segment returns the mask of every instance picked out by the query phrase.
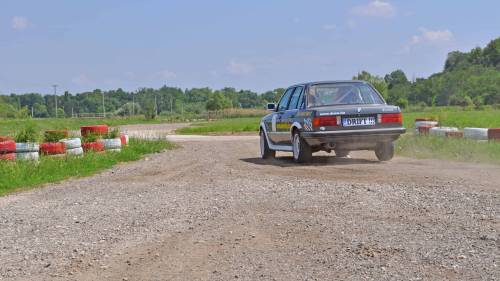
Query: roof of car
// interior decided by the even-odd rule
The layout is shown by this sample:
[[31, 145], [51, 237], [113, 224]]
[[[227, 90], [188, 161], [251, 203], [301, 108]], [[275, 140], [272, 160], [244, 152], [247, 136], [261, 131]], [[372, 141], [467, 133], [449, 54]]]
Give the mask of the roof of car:
[[291, 87], [301, 86], [305, 86], [321, 84], [325, 84], [344, 83], [367, 83], [366, 81], [362, 80], [328, 80], [324, 81], [320, 81], [310, 82], [300, 83], [290, 86]]

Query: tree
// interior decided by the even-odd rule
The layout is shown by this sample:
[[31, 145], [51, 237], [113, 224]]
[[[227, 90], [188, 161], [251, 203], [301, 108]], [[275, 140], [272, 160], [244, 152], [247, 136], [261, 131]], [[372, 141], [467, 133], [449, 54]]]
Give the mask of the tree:
[[373, 85], [378, 92], [385, 98], [387, 98], [388, 94], [388, 86], [384, 79], [378, 76], [371, 75], [370, 73], [366, 71], [362, 71], [361, 73], [358, 73], [358, 75], [353, 77], [353, 80], [362, 80], [368, 82]]
[[230, 107], [230, 101], [220, 92], [216, 92], [210, 96], [206, 103], [206, 109], [209, 110], [213, 111], [225, 109]]

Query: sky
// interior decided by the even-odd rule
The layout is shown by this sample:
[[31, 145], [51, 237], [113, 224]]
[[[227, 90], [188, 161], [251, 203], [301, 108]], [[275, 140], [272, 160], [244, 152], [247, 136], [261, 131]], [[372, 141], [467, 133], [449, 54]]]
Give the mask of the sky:
[[430, 1], [362, 0], [349, 1], [297, 0], [255, 0], [251, 1], [229, 0], [194, 1], [144, 0], [90, 0], [82, 1], [48, 0], [44, 1], [0, 0], [0, 94], [36, 92], [44, 94], [51, 93], [53, 84], [57, 84], [59, 91], [82, 92], [98, 88], [104, 90], [121, 88], [132, 91], [142, 87], [156, 88], [166, 85], [183, 88], [208, 87], [215, 89], [230, 87], [261, 92], [306, 81], [351, 79], [357, 72], [364, 70], [381, 76], [401, 68], [410, 79], [428, 76], [442, 70], [447, 53], [454, 50], [467, 51], [478, 46], [484, 47], [489, 41], [500, 36], [500, 0], [461, 1], [451, 0]]

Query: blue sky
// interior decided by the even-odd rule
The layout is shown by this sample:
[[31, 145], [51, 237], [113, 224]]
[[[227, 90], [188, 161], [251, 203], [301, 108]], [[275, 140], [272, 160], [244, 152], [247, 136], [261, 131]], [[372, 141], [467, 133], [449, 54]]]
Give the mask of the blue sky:
[[166, 84], [183, 88], [202, 87], [221, 88], [226, 86], [262, 91], [310, 80], [349, 79], [361, 69], [381, 76], [398, 68], [404, 70], [408, 77], [425, 77], [442, 69], [447, 52], [454, 50], [466, 51], [477, 46], [483, 46], [500, 35], [500, 0], [460, 1], [451, 0], [433, 1], [360, 0], [352, 1], [291, 0], [245, 1], [232, 0], [192, 1], [126, 1], [97, 1], [93, 0], [79, 1], [4, 1], [0, 5], [0, 93], [51, 92], [51, 85], [57, 83], [61, 91], [79, 92], [98, 88], [135, 90], [140, 87], [159, 87]]

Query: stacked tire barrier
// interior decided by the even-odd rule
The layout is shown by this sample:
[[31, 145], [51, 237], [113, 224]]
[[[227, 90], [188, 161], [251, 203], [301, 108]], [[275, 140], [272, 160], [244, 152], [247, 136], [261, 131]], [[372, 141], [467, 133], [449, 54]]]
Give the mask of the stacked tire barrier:
[[122, 146], [124, 146], [128, 145], [129, 141], [129, 136], [126, 134], [121, 134], [120, 137]]
[[65, 155], [66, 151], [66, 147], [64, 143], [62, 142], [55, 142], [51, 143], [44, 143], [40, 144], [40, 153], [44, 155], [49, 155], [56, 156]]
[[65, 145], [66, 147], [66, 154], [69, 155], [78, 156], [83, 155], [84, 151], [82, 147], [82, 143], [80, 138], [70, 138], [61, 140]]
[[16, 158], [16, 153], [15, 155], [16, 147], [16, 143], [12, 140], [11, 139], [6, 137], [2, 137], [0, 141], [0, 160], [15, 160]]
[[459, 131], [458, 128], [452, 127], [433, 127], [429, 129], [429, 135], [434, 136], [440, 136], [444, 137], [450, 132], [457, 132]]
[[104, 152], [104, 144], [101, 142], [95, 141], [97, 142], [87, 142], [82, 144], [83, 151], [86, 152]]
[[491, 141], [500, 141], [500, 128], [493, 128], [488, 130], [488, 139]]
[[86, 137], [92, 135], [100, 136], [108, 134], [109, 128], [107, 125], [94, 125], [92, 126], [82, 126], [80, 129], [82, 137]]
[[466, 127], [465, 129], [464, 127], [464, 137], [469, 139], [478, 140], [488, 140], [488, 129], [482, 128], [470, 128]]
[[121, 138], [117, 138], [113, 139], [104, 139], [100, 141], [103, 143], [104, 149], [105, 151], [116, 152], [121, 152], [122, 141]]
[[29, 143], [16, 143], [16, 159], [19, 160], [25, 160], [38, 161], [39, 159], [39, 153], [40, 147], [38, 143], [31, 143], [27, 142]]
[[[439, 124], [440, 123], [436, 121], [431, 118], [416, 118], [415, 121], [415, 125], [416, 133], [419, 134], [423, 133], [425, 135], [429, 133], [430, 128], [435, 127], [437, 127]], [[423, 127], [422, 128], [422, 129], [419, 128]]]

